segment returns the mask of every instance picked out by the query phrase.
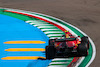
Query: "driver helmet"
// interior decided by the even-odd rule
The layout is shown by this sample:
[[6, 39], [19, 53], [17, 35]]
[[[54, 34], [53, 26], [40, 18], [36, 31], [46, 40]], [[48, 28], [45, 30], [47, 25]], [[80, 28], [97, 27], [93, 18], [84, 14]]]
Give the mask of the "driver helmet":
[[69, 34], [67, 33], [70, 31], [65, 31], [65, 37], [68, 38], [69, 38]]
[[69, 31], [65, 31], [66, 35]]

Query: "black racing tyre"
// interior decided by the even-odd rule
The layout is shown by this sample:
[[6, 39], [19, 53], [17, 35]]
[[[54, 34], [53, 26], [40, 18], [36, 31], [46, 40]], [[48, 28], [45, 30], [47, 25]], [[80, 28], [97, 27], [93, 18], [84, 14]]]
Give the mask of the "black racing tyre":
[[80, 44], [77, 49], [77, 51], [80, 57], [81, 56], [87, 56], [88, 55], [87, 48], [85, 45], [82, 45]]
[[85, 42], [88, 43], [89, 41], [87, 36], [85, 36], [81, 38], [81, 42]]
[[56, 51], [56, 47], [55, 49], [54, 45], [48, 45], [50, 46], [46, 46], [45, 51], [46, 49], [46, 59], [54, 59], [54, 58]]
[[45, 52], [46, 60], [48, 57], [48, 53], [47, 49], [48, 51], [48, 46], [45, 47]]
[[87, 47], [88, 50], [89, 48], [89, 41], [87, 36], [85, 36], [81, 38], [81, 43]]
[[88, 42], [87, 46], [88, 50], [90, 48], [89, 44]]
[[50, 39], [49, 41], [49, 45], [54, 45], [55, 43], [55, 39]]

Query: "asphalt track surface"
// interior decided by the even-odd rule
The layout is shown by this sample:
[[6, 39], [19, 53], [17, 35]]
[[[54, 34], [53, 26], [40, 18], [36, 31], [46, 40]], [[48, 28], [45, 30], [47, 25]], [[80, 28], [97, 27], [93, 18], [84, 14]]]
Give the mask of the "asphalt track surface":
[[100, 47], [99, 43], [100, 39], [99, 40], [100, 36], [99, 34], [100, 30], [98, 29], [100, 29], [99, 25], [100, 26], [99, 18], [100, 20], [100, 3], [99, 5], [100, 1], [98, 0], [80, 0], [82, 1], [78, 0], [74, 0], [76, 1], [70, 0], [1, 0], [0, 3], [0, 7], [12, 8], [26, 10], [32, 11], [45, 14], [53, 16], [68, 22], [72, 24], [77, 27], [83, 31], [88, 35], [91, 37], [95, 44], [96, 45], [97, 53], [96, 57], [94, 61], [90, 66], [91, 67], [98, 67], [100, 65], [99, 58], [100, 54], [99, 50], [100, 51], [99, 47]]

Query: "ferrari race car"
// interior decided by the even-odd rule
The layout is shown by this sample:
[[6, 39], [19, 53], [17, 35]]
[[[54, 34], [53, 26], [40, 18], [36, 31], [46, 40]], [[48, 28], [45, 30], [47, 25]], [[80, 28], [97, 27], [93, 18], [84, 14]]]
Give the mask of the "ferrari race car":
[[83, 36], [85, 37], [80, 38], [82, 40], [79, 40], [79, 38], [79, 37], [66, 38], [62, 38], [62, 37], [59, 39], [50, 39], [49, 41], [49, 45], [45, 47], [45, 50], [46, 54], [45, 52], [46, 58], [47, 59], [61, 58], [75, 57], [87, 56], [88, 54], [89, 45], [89, 41], [87, 36]]

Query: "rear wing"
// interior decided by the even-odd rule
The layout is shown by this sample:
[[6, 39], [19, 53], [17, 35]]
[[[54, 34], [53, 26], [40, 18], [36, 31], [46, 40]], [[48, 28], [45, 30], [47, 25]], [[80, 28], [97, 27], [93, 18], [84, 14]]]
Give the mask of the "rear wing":
[[55, 39], [55, 42], [62, 42], [69, 41], [73, 41], [77, 39], [75, 38], [69, 38], [65, 39]]

